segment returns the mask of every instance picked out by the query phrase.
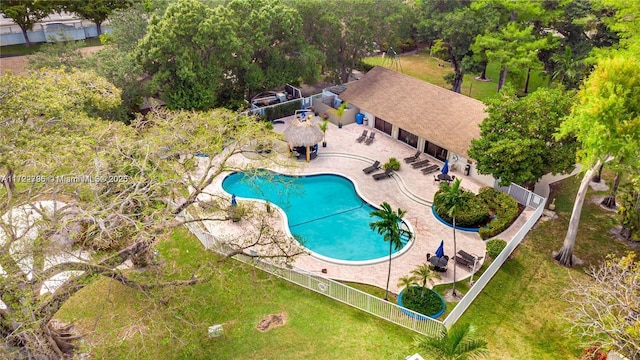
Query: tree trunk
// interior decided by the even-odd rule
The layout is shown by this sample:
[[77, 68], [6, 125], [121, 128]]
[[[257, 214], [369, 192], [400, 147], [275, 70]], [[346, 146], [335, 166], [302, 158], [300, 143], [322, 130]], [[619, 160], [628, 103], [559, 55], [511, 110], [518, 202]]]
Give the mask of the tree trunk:
[[389, 254], [389, 258], [388, 275], [387, 282], [386, 286], [384, 299], [387, 300], [388, 300], [388, 289], [390, 281], [391, 262], [392, 258], [392, 246], [393, 242], [390, 240], [389, 239], [390, 247]]
[[487, 80], [486, 76], [486, 72], [488, 63], [487, 61], [482, 61], [481, 63], [483, 67], [480, 75], [480, 79], [483, 80]]
[[25, 40], [25, 46], [27, 46], [27, 47], [31, 45], [31, 43], [27, 33], [27, 29], [25, 27], [21, 26], [20, 27], [22, 32]]
[[586, 172], [581, 182], [574, 204], [568, 230], [562, 247], [554, 257], [561, 265], [569, 267], [573, 266], [573, 251], [577, 234], [582, 207], [588, 190], [588, 186], [595, 171], [601, 165], [601, 161], [599, 159], [594, 167]]
[[530, 78], [530, 74], [531, 68], [528, 68], [527, 72], [526, 81], [525, 79], [524, 92], [526, 94], [528, 94], [528, 89]]
[[464, 73], [461, 69], [460, 65], [455, 56], [451, 47], [448, 47], [448, 51], [450, 59], [454, 69], [454, 77], [452, 83], [452, 91], [457, 92], [455, 93], [460, 93], [463, 80]]
[[601, 181], [601, 177], [604, 165], [604, 164], [605, 163], [601, 164], [596, 174], [591, 181], [594, 182], [598, 183]]
[[498, 91], [497, 89], [498, 93], [504, 85], [505, 84], [508, 71], [508, 69], [505, 65], [505, 67], [502, 67], [499, 78], [498, 85]]
[[96, 21], [97, 31], [98, 36], [102, 35], [101, 23], [100, 21]]
[[619, 186], [620, 182], [620, 172], [617, 172], [615, 177], [614, 180], [610, 194], [607, 196], [602, 200], [601, 205], [602, 205], [608, 208], [612, 209], [616, 207], [616, 201], [615, 201], [617, 190]]
[[456, 282], [456, 270], [457, 266], [456, 261], [457, 248], [456, 241], [456, 218], [457, 217], [453, 216], [453, 246], [454, 244], [453, 250], [453, 254], [452, 256], [454, 261], [453, 262], [453, 287], [452, 294], [454, 297], [457, 296], [455, 288]]

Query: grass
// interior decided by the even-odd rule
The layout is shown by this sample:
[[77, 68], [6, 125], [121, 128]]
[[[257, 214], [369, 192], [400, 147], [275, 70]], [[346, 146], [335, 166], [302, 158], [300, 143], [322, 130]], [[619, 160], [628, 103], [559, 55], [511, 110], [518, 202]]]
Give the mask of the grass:
[[[452, 71], [449, 63], [443, 61], [429, 56], [428, 51], [422, 51], [415, 54], [401, 56], [398, 68], [397, 70], [407, 75], [414, 77], [445, 88], [450, 89], [451, 85], [446, 83], [443, 76]], [[487, 77], [492, 80], [489, 82], [482, 82], [474, 79], [476, 75], [472, 74], [466, 74], [463, 81], [461, 93], [479, 100], [483, 101], [497, 95], [497, 83], [500, 67], [496, 64], [489, 64], [487, 71]], [[532, 70], [529, 88], [529, 92], [534, 91], [537, 87], [542, 86], [546, 83], [540, 71]], [[376, 65], [390, 67], [390, 62], [379, 56], [365, 58], [363, 61], [370, 65]], [[514, 73], [508, 74], [508, 81], [511, 81], [517, 89], [524, 89], [524, 76], [518, 76]], [[395, 64], [392, 69], [396, 70]]]
[[[20, 56], [33, 54], [39, 51], [42, 46], [47, 43], [37, 43], [30, 46], [26, 46], [21, 44], [17, 45], [12, 45], [4, 46], [0, 47], [0, 57]], [[83, 47], [98, 46], [102, 45], [99, 38], [89, 38], [91, 39], [79, 40]]]
[[[553, 186], [551, 196], [556, 198], [556, 209], [559, 219], [539, 222], [461, 318], [460, 322], [470, 322], [478, 327], [478, 334], [488, 340], [492, 359], [579, 359], [584, 349], [579, 339], [568, 332], [572, 324], [563, 316], [569, 305], [562, 299], [563, 292], [571, 282], [571, 278], [585, 278], [584, 268], [601, 262], [608, 253], [622, 254], [631, 249], [623, 243], [612, 239], [606, 232], [613, 226], [612, 214], [585, 200], [574, 254], [585, 261], [584, 265], [569, 269], [557, 265], [552, 258], [552, 252], [560, 249], [569, 223], [569, 219], [580, 178], [572, 177]], [[590, 191], [589, 197], [599, 194]]]
[[[179, 278], [190, 278], [192, 274], [209, 277], [205, 282], [176, 289], [166, 288], [144, 294], [107, 279], [99, 279], [72, 297], [56, 316], [65, 321], [74, 321], [84, 334], [91, 349], [91, 358], [182, 359], [379, 359], [402, 358], [413, 353], [412, 344], [415, 333], [269, 275], [231, 260], [219, 263], [217, 255], [204, 251], [198, 240], [184, 230], [178, 230], [159, 245], [163, 266], [144, 276], [156, 277], [164, 281]], [[265, 315], [284, 312], [288, 315], [287, 325], [263, 333], [257, 331], [256, 326]], [[224, 336], [213, 339], [207, 337], [207, 328], [212, 324], [224, 324]]]

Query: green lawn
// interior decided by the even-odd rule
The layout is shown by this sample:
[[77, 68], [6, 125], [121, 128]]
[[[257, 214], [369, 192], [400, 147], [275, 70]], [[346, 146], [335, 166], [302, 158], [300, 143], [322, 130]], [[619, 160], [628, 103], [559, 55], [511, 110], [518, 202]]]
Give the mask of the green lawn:
[[[149, 279], [157, 278], [167, 282], [172, 279], [208, 276], [208, 280], [200, 284], [174, 289], [167, 288], [143, 294], [106, 279], [100, 279], [72, 297], [58, 314], [62, 320], [75, 322], [86, 336], [93, 358], [230, 359], [297, 359], [302, 358], [325, 359], [400, 359], [417, 351], [412, 345], [415, 333], [382, 320], [234, 261], [218, 262], [219, 257], [204, 250], [198, 241], [183, 229], [159, 244], [163, 266], [140, 274]], [[561, 296], [571, 277], [584, 277], [583, 268], [601, 261], [608, 252], [622, 254], [629, 249], [626, 245], [610, 238], [607, 234], [613, 223], [610, 213], [589, 202], [585, 203], [575, 254], [585, 261], [585, 265], [570, 269], [555, 265], [550, 253], [560, 248], [567, 226], [572, 204], [580, 179], [570, 178], [553, 187], [551, 196], [555, 198], [559, 219], [539, 223], [462, 317], [460, 321], [474, 323], [480, 336], [488, 340], [492, 359], [579, 359], [584, 348], [578, 339], [568, 333], [571, 324], [563, 316], [568, 306]], [[285, 312], [289, 319], [285, 326], [263, 333], [256, 331], [256, 325], [266, 314]], [[225, 324], [225, 336], [215, 339], [207, 338], [207, 327], [217, 323]], [[349, 284], [381, 297], [385, 290], [361, 284]], [[464, 293], [469, 289], [468, 279], [457, 283], [457, 289]], [[442, 294], [451, 284], [438, 286], [434, 289]], [[450, 311], [453, 304], [449, 304], [443, 319]]]
[[[0, 47], [0, 57], [18, 56], [25, 55], [29, 55], [39, 51], [42, 45], [47, 43], [37, 43], [30, 46], [20, 45], [14, 45], [4, 46]], [[102, 45], [99, 38], [90, 38], [92, 39], [80, 40], [78, 41], [82, 43], [82, 47], [98, 46]]]
[[[607, 233], [614, 223], [610, 213], [587, 201], [583, 209], [580, 228], [574, 253], [586, 263], [571, 270], [560, 266], [553, 261], [551, 253], [560, 249], [565, 234], [580, 178], [573, 177], [563, 181], [552, 188], [551, 198], [557, 197], [556, 208], [558, 219], [539, 223], [518, 248], [459, 321], [474, 323], [478, 328], [479, 334], [488, 340], [492, 359], [579, 359], [584, 349], [578, 338], [568, 334], [571, 323], [563, 318], [568, 306], [561, 296], [572, 278], [585, 277], [583, 269], [587, 266], [598, 263], [609, 253], [622, 254], [631, 249], [621, 242], [612, 239]], [[589, 197], [593, 196], [595, 192], [590, 192]]]
[[[144, 275], [161, 279], [190, 278], [192, 274], [210, 277], [206, 282], [176, 290], [166, 289], [152, 292], [146, 295], [109, 280], [100, 279], [72, 297], [56, 316], [66, 321], [75, 321], [91, 345], [92, 358], [181, 359], [401, 359], [415, 352], [411, 344], [417, 334], [332, 300], [231, 260], [221, 263], [216, 255], [204, 251], [198, 240], [182, 229], [160, 244], [160, 251], [164, 264], [160, 272]], [[286, 325], [264, 333], [258, 331], [255, 326], [267, 314], [285, 312], [289, 318]], [[222, 338], [210, 339], [207, 335], [208, 325], [224, 323], [225, 334]]]
[[[423, 51], [416, 54], [400, 56], [399, 65], [397, 70], [405, 74], [445, 88], [451, 89], [451, 86], [444, 81], [443, 76], [452, 71], [449, 63], [443, 61], [429, 56], [427, 51]], [[492, 80], [489, 82], [482, 82], [474, 79], [475, 75], [471, 74], [466, 74], [463, 81], [461, 93], [467, 95], [482, 101], [496, 95], [497, 91], [497, 84], [499, 69], [498, 64], [489, 64], [487, 71], [487, 77]], [[529, 88], [529, 92], [533, 91], [538, 87], [546, 84], [545, 79], [541, 76], [540, 71], [532, 70]], [[365, 58], [364, 62], [371, 65], [378, 65], [392, 68], [396, 70], [396, 65], [391, 66], [390, 61], [379, 56]], [[514, 73], [510, 73], [507, 80], [512, 82], [516, 88], [522, 90], [524, 87], [524, 76], [518, 76]], [[445, 66], [437, 66], [440, 64]]]

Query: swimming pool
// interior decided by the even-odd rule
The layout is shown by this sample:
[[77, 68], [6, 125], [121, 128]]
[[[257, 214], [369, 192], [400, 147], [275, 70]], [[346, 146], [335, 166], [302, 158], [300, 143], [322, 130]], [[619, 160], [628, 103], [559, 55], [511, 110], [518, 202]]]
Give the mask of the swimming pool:
[[[377, 220], [369, 215], [375, 208], [362, 199], [357, 193], [352, 181], [342, 176], [333, 174], [324, 174], [301, 176], [290, 176], [264, 172], [256, 173], [233, 173], [223, 180], [222, 187], [225, 191], [238, 197], [265, 200], [280, 207], [285, 212], [289, 229], [292, 235], [302, 243], [313, 255], [329, 261], [344, 262], [372, 263], [388, 259], [389, 243], [384, 241], [383, 236], [370, 229], [369, 223]], [[397, 254], [407, 250], [407, 239], [403, 239], [403, 248], [393, 253]]]

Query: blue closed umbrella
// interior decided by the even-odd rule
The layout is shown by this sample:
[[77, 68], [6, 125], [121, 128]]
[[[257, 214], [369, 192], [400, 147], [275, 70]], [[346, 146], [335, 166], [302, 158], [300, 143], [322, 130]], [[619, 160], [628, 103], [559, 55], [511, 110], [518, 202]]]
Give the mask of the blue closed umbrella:
[[231, 205], [233, 206], [237, 206], [236, 196], [233, 194], [232, 193], [231, 201]]
[[448, 160], [446, 160], [445, 159], [444, 164], [442, 168], [442, 174], [447, 174], [449, 170], [449, 167]]
[[438, 248], [435, 253], [435, 256], [438, 257], [444, 257], [444, 242], [442, 239], [441, 242]]

